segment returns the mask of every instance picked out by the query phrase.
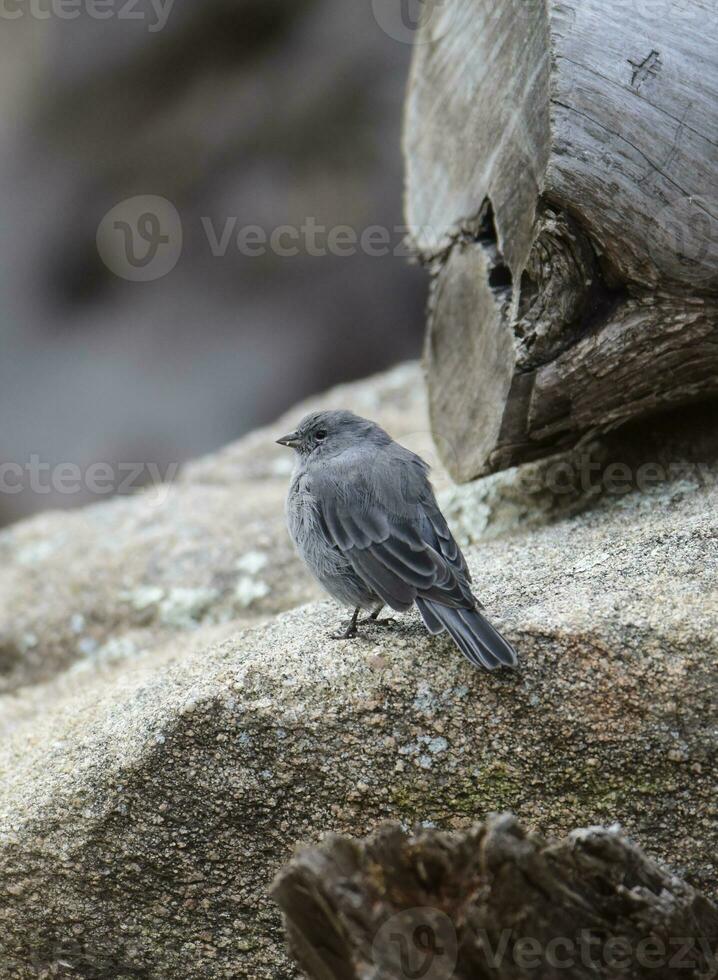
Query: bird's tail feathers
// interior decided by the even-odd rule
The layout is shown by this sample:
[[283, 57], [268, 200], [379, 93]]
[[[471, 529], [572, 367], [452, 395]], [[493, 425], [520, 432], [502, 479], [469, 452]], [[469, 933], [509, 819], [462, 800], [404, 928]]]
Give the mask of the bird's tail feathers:
[[434, 611], [433, 603], [418, 597], [415, 601], [423, 621], [427, 629], [432, 635], [436, 635], [444, 631], [445, 625]]
[[426, 599], [416, 598], [416, 605], [429, 632], [436, 635], [446, 629], [460, 650], [474, 666], [492, 670], [500, 666], [514, 667], [517, 662], [517, 656], [513, 647], [498, 631], [478, 609], [461, 609], [444, 606]]

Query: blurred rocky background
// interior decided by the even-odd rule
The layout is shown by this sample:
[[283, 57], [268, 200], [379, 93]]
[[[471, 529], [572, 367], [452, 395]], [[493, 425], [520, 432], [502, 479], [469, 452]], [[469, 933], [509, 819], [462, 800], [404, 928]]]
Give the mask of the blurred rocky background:
[[[51, 466], [155, 462], [161, 469], [220, 446], [331, 382], [357, 377], [417, 353], [421, 342], [425, 276], [394, 251], [401, 239], [400, 115], [411, 46], [387, 33], [371, 4], [340, 0], [220, 0], [97, 4], [84, 0], [18, 0], [3, 7], [0, 41], [0, 326], [3, 354], [0, 364], [0, 463], [25, 464], [34, 457]], [[176, 206], [184, 230], [181, 257], [170, 274], [145, 282], [125, 282], [102, 263], [96, 244], [97, 228], [107, 211], [134, 195], [160, 195]], [[328, 229], [346, 224], [360, 233], [377, 224], [389, 230], [390, 255], [308, 255], [301, 244], [297, 256], [240, 254], [235, 235], [244, 226], [300, 226], [309, 219]], [[77, 506], [92, 498], [86, 486], [80, 492], [36, 491], [13, 475], [18, 492], [0, 493], [0, 524], [47, 507]], [[224, 256], [213, 255], [208, 225], [217, 236], [230, 227], [233, 233]]]

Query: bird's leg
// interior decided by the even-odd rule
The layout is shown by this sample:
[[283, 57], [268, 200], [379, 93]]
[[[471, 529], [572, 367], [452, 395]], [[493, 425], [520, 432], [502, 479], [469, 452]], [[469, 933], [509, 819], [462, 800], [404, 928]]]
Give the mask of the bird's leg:
[[357, 623], [360, 607], [356, 607], [352, 617], [344, 632], [339, 632], [330, 634], [330, 638], [335, 639], [350, 639], [356, 637], [358, 632], [357, 627]]
[[381, 612], [385, 607], [385, 603], [380, 603], [374, 610], [365, 621], [372, 623], [378, 626], [393, 625], [397, 620], [393, 617], [386, 617], [381, 620], [377, 619]]

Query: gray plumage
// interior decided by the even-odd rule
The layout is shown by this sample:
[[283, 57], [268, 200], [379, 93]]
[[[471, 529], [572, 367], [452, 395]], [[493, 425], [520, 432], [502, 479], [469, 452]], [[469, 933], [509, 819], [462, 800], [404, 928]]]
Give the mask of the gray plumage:
[[379, 609], [385, 604], [397, 611], [405, 611], [415, 604], [430, 634], [447, 631], [463, 654], [475, 665], [491, 670], [501, 665], [515, 666], [516, 652], [480, 611], [481, 605], [471, 592], [470, 574], [464, 558], [439, 509], [429, 479], [429, 467], [420, 457], [398, 444], [379, 426], [348, 411], [326, 411], [305, 416], [296, 431], [278, 441], [296, 451], [296, 462], [286, 503], [287, 527], [299, 553], [322, 587], [340, 603], [356, 608], [347, 636], [354, 635], [359, 609]]

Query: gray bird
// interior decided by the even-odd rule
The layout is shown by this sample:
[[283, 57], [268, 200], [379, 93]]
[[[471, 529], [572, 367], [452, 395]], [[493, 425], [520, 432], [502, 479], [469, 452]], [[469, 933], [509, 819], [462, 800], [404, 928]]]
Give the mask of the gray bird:
[[514, 666], [518, 660], [515, 651], [481, 613], [481, 605], [471, 592], [468, 566], [439, 509], [429, 479], [429, 466], [417, 455], [395, 442], [381, 427], [348, 411], [325, 411], [307, 415], [296, 430], [276, 441], [295, 450], [296, 461], [287, 498], [286, 511], [289, 533], [302, 559], [323, 588], [339, 602], [355, 609], [347, 629], [335, 638], [355, 637], [360, 609], [373, 610], [369, 619], [374, 621], [385, 604], [397, 611], [406, 611], [415, 603], [429, 633], [438, 634], [445, 630], [472, 664], [491, 670], [501, 665]]

